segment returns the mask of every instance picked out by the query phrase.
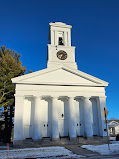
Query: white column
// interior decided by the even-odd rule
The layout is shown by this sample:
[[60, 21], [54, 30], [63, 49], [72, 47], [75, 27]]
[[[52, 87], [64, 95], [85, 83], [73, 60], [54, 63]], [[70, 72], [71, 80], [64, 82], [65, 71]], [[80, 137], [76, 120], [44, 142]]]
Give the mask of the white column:
[[98, 99], [97, 97], [98, 111], [99, 115], [98, 113], [99, 117], [99, 122], [100, 132], [100, 136], [106, 136], [106, 132], [103, 130], [106, 129], [106, 125], [104, 121], [105, 121], [105, 119], [102, 114], [102, 113], [104, 109], [105, 106], [106, 108], [106, 97], [99, 97]]
[[69, 97], [68, 101], [69, 105], [69, 134], [70, 138], [75, 138], [76, 136], [76, 123], [75, 118], [74, 105], [74, 97]]
[[51, 45], [54, 45], [54, 32], [55, 31], [51, 30]]
[[55, 45], [58, 45], [57, 33], [57, 31], [53, 32], [55, 33]]
[[89, 97], [84, 97], [84, 112], [85, 124], [85, 128], [84, 132], [86, 132], [83, 134], [87, 136], [85, 137], [92, 137], [93, 133], [92, 124], [92, 109], [91, 100], [90, 102]]
[[34, 117], [33, 132], [33, 139], [37, 140], [42, 138], [41, 134], [42, 136], [41, 130], [42, 132], [41, 125], [41, 118], [40, 114], [41, 108], [40, 110], [41, 97], [36, 96], [34, 97], [35, 101], [35, 105], [34, 110], [35, 108], [34, 113]]
[[52, 97], [52, 139], [58, 139], [59, 137], [58, 123], [58, 113], [57, 102], [58, 98], [56, 97]]
[[71, 46], [71, 31], [72, 30], [68, 31], [68, 46]]
[[64, 32], [64, 45], [67, 46], [67, 32]]
[[14, 123], [14, 141], [17, 140], [23, 140], [23, 116], [24, 102], [24, 97], [23, 96], [19, 96], [15, 95], [15, 108]]

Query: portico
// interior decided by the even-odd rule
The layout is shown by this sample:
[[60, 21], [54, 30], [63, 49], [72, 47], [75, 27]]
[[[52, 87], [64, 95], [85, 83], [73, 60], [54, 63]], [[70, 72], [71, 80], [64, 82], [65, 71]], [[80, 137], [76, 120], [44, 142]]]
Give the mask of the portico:
[[[15, 127], [16, 136], [14, 136], [14, 140], [24, 140], [28, 138], [32, 138], [35, 141], [41, 140], [43, 137], [47, 137], [53, 139], [51, 140], [56, 140], [60, 138], [61, 137], [66, 137], [75, 138], [78, 136], [92, 137], [93, 135], [96, 136], [104, 136], [104, 130], [105, 128], [104, 121], [100, 119], [102, 115], [100, 111], [101, 107], [101, 103], [104, 102], [105, 97], [81, 96], [54, 95], [55, 96], [47, 95], [39, 95], [35, 96], [31, 95], [17, 96], [16, 94], [15, 98], [17, 102], [19, 99], [19, 103], [22, 103], [22, 110], [24, 111], [19, 111], [19, 116], [15, 116], [15, 122], [22, 121], [21, 122], [18, 127]], [[20, 104], [20, 108], [21, 110], [21, 106]], [[15, 114], [16, 115], [16, 111]], [[18, 121], [17, 120], [18, 117]]]

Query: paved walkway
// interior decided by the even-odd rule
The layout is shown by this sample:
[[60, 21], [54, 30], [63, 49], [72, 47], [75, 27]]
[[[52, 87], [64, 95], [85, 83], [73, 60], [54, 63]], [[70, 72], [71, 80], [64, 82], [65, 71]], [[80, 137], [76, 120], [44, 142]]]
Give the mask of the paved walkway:
[[[67, 149], [71, 151], [75, 154], [85, 156], [85, 158], [81, 158], [79, 159], [85, 159], [86, 158], [91, 159], [119, 159], [119, 155], [115, 155], [105, 156], [107, 155], [103, 156], [105, 155], [100, 155], [99, 153], [88, 150], [81, 147], [83, 145], [79, 144], [77, 145], [63, 145], [60, 147], [65, 147]], [[4, 145], [0, 145], [0, 150], [5, 150], [7, 148], [5, 143]], [[17, 149], [15, 148], [9, 147], [11, 148], [9, 149]], [[40, 147], [39, 145], [38, 147]], [[48, 147], [50, 147], [49, 145]]]
[[64, 147], [71, 151], [75, 154], [85, 156], [87, 157], [83, 158], [83, 159], [87, 158], [92, 159], [119, 159], [119, 155], [112, 155], [108, 156], [104, 155], [100, 155], [99, 153], [88, 150], [81, 147], [83, 145], [64, 145]]

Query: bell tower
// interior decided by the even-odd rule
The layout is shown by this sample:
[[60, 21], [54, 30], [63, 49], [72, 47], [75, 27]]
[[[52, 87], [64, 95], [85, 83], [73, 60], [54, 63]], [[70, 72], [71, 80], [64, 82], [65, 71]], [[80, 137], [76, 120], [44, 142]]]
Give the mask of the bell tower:
[[52, 67], [56, 66], [61, 65], [72, 67], [76, 69], [77, 69], [77, 65], [75, 61], [75, 47], [73, 46], [71, 46], [71, 30], [72, 26], [66, 24], [61, 22], [56, 22], [54, 23], [49, 23], [49, 37], [48, 52], [48, 56], [47, 67]]

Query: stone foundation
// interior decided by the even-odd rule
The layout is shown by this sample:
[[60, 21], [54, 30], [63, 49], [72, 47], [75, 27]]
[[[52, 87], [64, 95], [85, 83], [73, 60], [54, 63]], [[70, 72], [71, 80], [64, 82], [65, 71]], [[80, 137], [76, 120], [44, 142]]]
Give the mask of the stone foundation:
[[18, 145], [19, 146], [23, 145], [23, 141], [25, 140], [13, 140], [13, 145]]
[[98, 144], [107, 143], [107, 138], [105, 137], [92, 137], [86, 138], [82, 137], [72, 138], [69, 139], [67, 136], [66, 138], [54, 139], [47, 138], [43, 138], [39, 140], [25, 139], [27, 140], [16, 140], [13, 142], [13, 146], [16, 147], [32, 147], [47, 146], [56, 146], [67, 145], [82, 144]]

